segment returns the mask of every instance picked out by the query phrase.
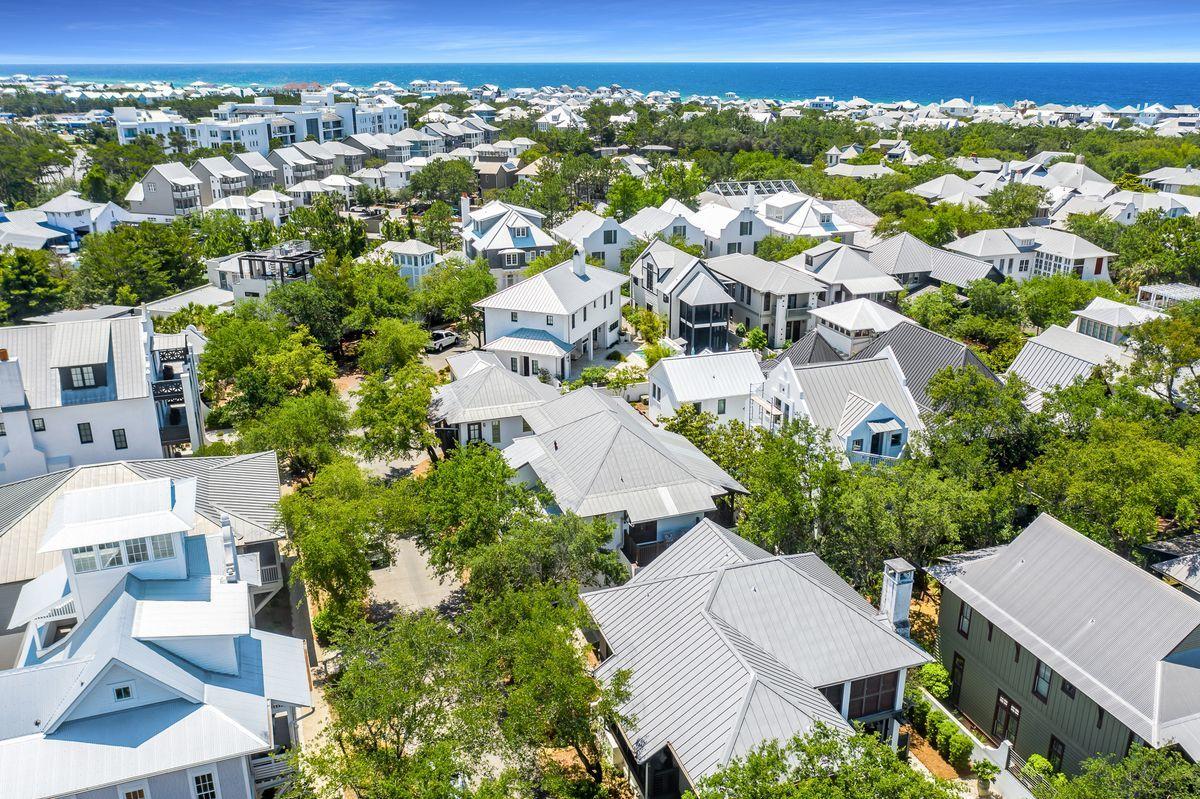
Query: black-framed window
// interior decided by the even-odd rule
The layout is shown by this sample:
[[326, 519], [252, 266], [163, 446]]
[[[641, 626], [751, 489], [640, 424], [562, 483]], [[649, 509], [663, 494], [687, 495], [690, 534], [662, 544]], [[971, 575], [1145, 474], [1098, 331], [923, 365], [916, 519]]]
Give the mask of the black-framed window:
[[970, 628], [972, 613], [970, 606], [964, 601], [960, 601], [960, 606], [957, 624], [958, 633], [964, 638], [968, 638]]
[[467, 432], [468, 443], [481, 440], [482, 438], [481, 423], [477, 422], [471, 422], [473, 423], [468, 423]]
[[125, 429], [121, 428], [117, 428], [112, 430], [114, 445], [115, 449], [120, 450], [129, 448]]
[[1061, 772], [1065, 753], [1065, 747], [1062, 741], [1052, 735], [1050, 739], [1047, 758], [1050, 763], [1056, 772]]
[[717, 415], [724, 415], [726, 412], [726, 399], [722, 398], [717, 400]]
[[0, 421], [0, 438], [7, 435], [5, 424], [3, 421]]
[[998, 691], [992, 727], [992, 736], [998, 740], [1007, 740], [1015, 745], [1019, 727], [1021, 712], [1020, 705], [1013, 701], [1002, 691]]
[[1076, 696], [1077, 691], [1074, 685], [1065, 679], [1062, 679], [1060, 687], [1062, 692], [1073, 700]]
[[884, 674], [853, 681], [851, 686], [848, 718], [855, 719], [890, 710], [895, 707], [898, 679], [896, 671]]
[[1033, 695], [1045, 703], [1048, 699], [1052, 672], [1049, 666], [1038, 659], [1035, 663], [1032, 691]]
[[70, 367], [70, 373], [71, 383], [73, 388], [81, 388], [94, 387], [96, 383], [95, 371], [93, 366], [88, 365], [84, 366]]
[[44, 418], [40, 417], [36, 417], [32, 419], [32, 427], [35, 432], [44, 432], [46, 428]]
[[94, 440], [90, 423], [84, 422], [77, 424], [78, 433], [81, 444], [88, 444], [93, 443]]

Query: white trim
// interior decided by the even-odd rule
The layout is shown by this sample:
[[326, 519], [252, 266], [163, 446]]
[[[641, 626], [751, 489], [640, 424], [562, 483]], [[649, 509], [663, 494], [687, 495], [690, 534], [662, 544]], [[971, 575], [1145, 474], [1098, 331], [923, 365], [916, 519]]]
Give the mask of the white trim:
[[215, 794], [215, 799], [221, 799], [222, 795], [220, 782], [216, 763], [210, 763], [202, 766], [191, 768], [187, 770], [187, 776], [189, 795], [189, 799], [198, 799], [199, 796], [198, 789], [195, 783], [195, 777], [203, 775], [211, 775]]
[[129, 799], [128, 793], [142, 791], [142, 799], [152, 799], [147, 780], [142, 779], [124, 783], [119, 785], [117, 791], [117, 799]]

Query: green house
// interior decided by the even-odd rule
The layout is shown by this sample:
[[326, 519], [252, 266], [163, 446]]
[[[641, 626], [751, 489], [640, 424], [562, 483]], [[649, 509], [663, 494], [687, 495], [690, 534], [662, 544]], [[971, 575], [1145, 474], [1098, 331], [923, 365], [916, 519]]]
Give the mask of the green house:
[[1193, 760], [1200, 756], [1200, 603], [1044, 513], [1008, 545], [957, 555], [927, 570], [943, 587], [939, 619], [939, 656], [951, 675], [950, 703], [996, 744], [1007, 739], [1022, 760], [1038, 753], [1063, 772], [1076, 773], [1082, 760], [1099, 755], [1123, 756], [1134, 743], [1178, 747]]

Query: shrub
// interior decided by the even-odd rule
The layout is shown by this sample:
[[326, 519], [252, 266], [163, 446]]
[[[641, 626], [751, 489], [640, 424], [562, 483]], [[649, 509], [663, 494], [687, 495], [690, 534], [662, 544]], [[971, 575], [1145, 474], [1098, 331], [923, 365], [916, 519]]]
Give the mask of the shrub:
[[972, 769], [977, 779], [982, 782], [989, 783], [997, 777], [1000, 770], [998, 766], [989, 760], [981, 759], [972, 763]]
[[1048, 759], [1037, 753], [1030, 755], [1022, 769], [1022, 775], [1035, 781], [1042, 780], [1048, 780], [1054, 775], [1054, 768]]
[[913, 727], [923, 736], [926, 736], [928, 727], [926, 723], [931, 707], [931, 703], [922, 697], [918, 696], [911, 699], [911, 708], [909, 713], [909, 717]]
[[205, 419], [205, 428], [208, 430], [216, 430], [229, 428], [233, 426], [232, 421], [225, 406], [217, 406], [211, 408], [208, 412]]
[[960, 771], [964, 771], [970, 766], [970, 759], [973, 749], [973, 743], [969, 737], [960, 731], [953, 734], [950, 739], [949, 746], [949, 763]]
[[945, 714], [931, 705], [925, 721], [926, 731], [925, 736], [930, 746], [936, 748], [937, 744], [938, 735], [942, 721], [947, 720]]
[[943, 715], [938, 727], [937, 740], [937, 750], [945, 760], [949, 761], [950, 757], [950, 748], [953, 737], [959, 732], [959, 729], [953, 721]]
[[622, 353], [616, 350], [613, 350], [606, 355], [606, 359], [612, 361], [624, 361], [625, 357]]
[[745, 349], [757, 351], [765, 349], [768, 345], [768, 339], [766, 333], [760, 328], [755, 328], [747, 333], [742, 343]]
[[313, 631], [319, 644], [323, 647], [328, 647], [337, 637], [339, 632], [350, 622], [345, 611], [339, 609], [331, 604], [320, 611], [312, 620]]
[[950, 694], [950, 676], [945, 667], [940, 662], [931, 662], [922, 666], [919, 673], [921, 684], [936, 698], [940, 701], [946, 701]]

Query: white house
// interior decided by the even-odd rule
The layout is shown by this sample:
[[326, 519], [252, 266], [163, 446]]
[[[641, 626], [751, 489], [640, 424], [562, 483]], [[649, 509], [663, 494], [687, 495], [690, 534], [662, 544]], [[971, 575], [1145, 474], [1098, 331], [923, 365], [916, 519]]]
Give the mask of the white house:
[[16, 667], [0, 673], [0, 692], [22, 700], [0, 708], [0, 760], [6, 798], [49, 799], [66, 796], [141, 799], [175, 796], [196, 799], [256, 799], [283, 783], [290, 769], [286, 752], [298, 743], [296, 712], [312, 704], [305, 641], [255, 629], [251, 592], [262, 579], [257, 555], [239, 553], [231, 518], [196, 525], [203, 498], [196, 478], [162, 478], [62, 492], [42, 521], [37, 551], [57, 557], [59, 563], [23, 587], [9, 623], [27, 625]]
[[522, 272], [529, 262], [549, 252], [556, 244], [555, 238], [542, 229], [546, 218], [538, 211], [498, 201], [492, 201], [471, 212], [464, 196], [460, 209], [464, 220], [461, 233], [464, 243], [464, 253], [468, 259], [485, 258], [498, 286], [510, 286], [522, 280]]
[[484, 351], [470, 351], [450, 357], [448, 361], [454, 381], [436, 388], [431, 411], [444, 447], [481, 442], [500, 448], [507, 447], [516, 438], [530, 432], [522, 414], [526, 409], [541, 405], [560, 396], [558, 389], [532, 376], [523, 376], [512, 371], [493, 353]]
[[196, 373], [196, 355], [187, 336], [155, 334], [149, 318], [140, 317], [0, 327], [0, 466], [0, 484], [73, 466], [129, 458], [163, 457], [187, 442], [195, 450], [203, 444], [203, 413]]
[[1141, 175], [1141, 179], [1146, 185], [1159, 190], [1178, 194], [1182, 187], [1195, 187], [1200, 186], [1200, 171], [1190, 165], [1183, 167], [1163, 167]]
[[750, 398], [757, 393], [763, 382], [763, 370], [756, 355], [748, 350], [732, 350], [724, 352], [703, 352], [694, 355], [674, 356], [661, 359], [649, 369], [647, 375], [650, 385], [648, 417], [655, 422], [671, 417], [684, 405], [691, 405], [698, 411], [713, 414], [720, 424], [735, 420], [748, 425], [750, 417]]
[[948, 243], [945, 249], [968, 255], [993, 264], [1003, 275], [1019, 282], [1034, 276], [1047, 276], [1057, 274], [1073, 274], [1084, 280], [1109, 280], [1109, 267], [1116, 254], [1107, 251], [1072, 233], [1048, 227], [1024, 227], [984, 230]]
[[414, 238], [403, 242], [386, 241], [365, 257], [380, 255], [391, 260], [411, 287], [416, 288], [421, 280], [435, 265], [444, 259], [434, 247]]
[[903, 287], [895, 279], [872, 264], [869, 259], [869, 252], [849, 245], [826, 241], [813, 247], [801, 254], [788, 259], [784, 263], [806, 271], [825, 286], [824, 301], [833, 304], [851, 299], [864, 298], [879, 302], [893, 302]]
[[522, 413], [533, 433], [517, 438], [502, 451], [507, 463], [517, 472], [516, 479], [531, 485], [542, 484], [553, 496], [557, 507], [587, 518], [604, 518], [614, 527], [609, 547], [621, 551], [630, 564], [645, 565], [686, 530], [717, 510], [716, 500], [732, 492], [744, 492], [744, 488], [683, 437], [654, 426], [624, 400], [586, 386]]
[[573, 258], [514, 285], [504, 288], [474, 304], [484, 313], [483, 348], [494, 353], [514, 372], [524, 375], [536, 375], [544, 371], [554, 378], [564, 379], [570, 376], [574, 364], [616, 344], [620, 334], [621, 286], [629, 280], [626, 276], [602, 268], [587, 265], [583, 255], [577, 252]]
[[636, 307], [645, 308], [666, 317], [668, 338], [684, 340], [688, 352], [723, 351], [728, 348], [728, 324], [730, 308], [735, 301], [716, 274], [699, 258], [676, 248], [661, 239], [654, 239], [630, 266], [631, 301]]
[[894, 355], [887, 350], [879, 356], [849, 361], [796, 365], [782, 358], [767, 375], [750, 407], [750, 422], [774, 430], [792, 420], [804, 418], [827, 433], [831, 444], [845, 455], [846, 462], [892, 463], [899, 458], [913, 433], [924, 429], [919, 407], [906, 385], [905, 377]]
[[648, 241], [658, 238], [667, 240], [678, 239], [690, 245], [703, 245], [705, 241], [703, 232], [692, 219], [692, 212], [684, 207], [671, 205], [668, 211], [668, 203], [664, 203], [662, 208], [650, 207], [642, 209], [620, 224], [630, 233], [630, 237]]
[[767, 228], [767, 234], [783, 236], [788, 238], [803, 237], [812, 238], [822, 241], [833, 239], [850, 244], [854, 242], [856, 236], [864, 232], [863, 227], [844, 218], [832, 204], [796, 192], [784, 191], [771, 195], [757, 205], [756, 211], [761, 221]]
[[621, 251], [632, 239], [631, 235], [614, 217], [601, 217], [589, 210], [584, 209], [579, 211], [559, 225], [551, 230], [552, 234], [561, 241], [572, 243], [578, 251], [584, 252], [587, 257], [602, 261], [605, 267], [611, 270], [620, 269]]
[[770, 232], [764, 221], [760, 219], [753, 207], [732, 208], [726, 205], [708, 202], [692, 215], [692, 220], [704, 235], [704, 253], [709, 256], [715, 256], [741, 253], [750, 254], [756, 252], [757, 243]]
[[816, 324], [815, 329], [831, 346], [845, 357], [853, 356], [877, 336], [889, 330], [901, 322], [912, 321], [898, 312], [868, 299], [859, 298], [814, 309], [810, 312]]
[[759, 328], [766, 332], [769, 346], [778, 348], [786, 341], [797, 341], [809, 330], [809, 316], [825, 295], [826, 285], [805, 270], [783, 263], [767, 261], [754, 255], [734, 254], [711, 258], [706, 261], [707, 267], [719, 277], [734, 301], [731, 311], [731, 322], [744, 324], [747, 329]]

